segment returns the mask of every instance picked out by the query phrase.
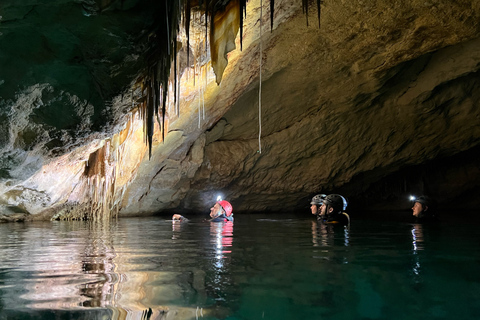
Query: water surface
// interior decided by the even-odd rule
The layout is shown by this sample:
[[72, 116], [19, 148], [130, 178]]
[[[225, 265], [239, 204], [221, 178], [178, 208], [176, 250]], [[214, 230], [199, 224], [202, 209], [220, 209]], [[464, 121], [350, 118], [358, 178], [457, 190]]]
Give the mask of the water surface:
[[139, 218], [125, 218], [106, 224], [94, 224], [87, 222], [60, 222], [0, 224], [0, 319], [480, 319], [480, 235], [476, 224], [458, 223], [442, 223], [431, 225], [376, 219], [354, 220], [350, 228], [320, 226], [307, 215], [303, 217], [282, 215], [238, 215], [233, 223], [212, 223], [193, 219], [187, 223], [175, 223], [162, 217]]

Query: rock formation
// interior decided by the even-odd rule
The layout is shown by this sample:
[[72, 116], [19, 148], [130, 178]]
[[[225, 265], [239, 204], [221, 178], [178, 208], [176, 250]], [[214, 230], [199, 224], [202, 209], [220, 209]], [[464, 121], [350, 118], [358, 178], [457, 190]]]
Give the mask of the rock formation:
[[[0, 203], [2, 214], [43, 219], [78, 219], [176, 212], [206, 212], [219, 192], [231, 201], [236, 212], [268, 212], [308, 210], [308, 198], [317, 193], [341, 192], [349, 198], [352, 210], [387, 210], [408, 208], [407, 194], [429, 193], [448, 209], [475, 208], [478, 204], [480, 114], [478, 89], [480, 82], [480, 3], [465, 1], [327, 1], [322, 2], [321, 27], [317, 24], [315, 8], [310, 8], [308, 25], [299, 0], [275, 1], [273, 27], [270, 31], [269, 3], [264, 1], [260, 20], [260, 1], [248, 1], [241, 50], [235, 19], [224, 18], [231, 25], [222, 25], [223, 51], [211, 51], [227, 58], [228, 64], [211, 68], [211, 52], [205, 49], [205, 17], [202, 12], [193, 10], [188, 48], [185, 34], [179, 34], [178, 63], [178, 101], [174, 101], [170, 84], [164, 134], [156, 119], [149, 156], [141, 91], [136, 81], [144, 65], [143, 50], [134, 34], [141, 35], [151, 16], [141, 1], [110, 1], [110, 10], [90, 12], [86, 1], [22, 6], [9, 1], [0, 3], [0, 79], [1, 133]], [[260, 59], [262, 63], [261, 101], [259, 97]], [[231, 47], [232, 34], [237, 48], [227, 54]]]

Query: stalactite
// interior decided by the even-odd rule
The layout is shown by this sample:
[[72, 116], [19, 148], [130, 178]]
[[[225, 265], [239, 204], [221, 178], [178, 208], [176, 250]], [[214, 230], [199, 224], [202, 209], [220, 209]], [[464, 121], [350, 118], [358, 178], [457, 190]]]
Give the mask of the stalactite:
[[158, 64], [156, 64], [153, 69], [153, 86], [154, 92], [153, 90], [154, 96], [154, 114], [158, 114], [160, 101], [160, 85], [158, 79]]
[[234, 38], [230, 37], [230, 35], [236, 35], [240, 27], [240, 6], [239, 4], [240, 0], [231, 0], [226, 6], [216, 10], [211, 18], [210, 35], [210, 54], [212, 66], [216, 76], [216, 80], [217, 84], [220, 84], [223, 74], [228, 62], [226, 58], [228, 52], [235, 48]]
[[[140, 106], [145, 126], [146, 142], [149, 147], [149, 157], [151, 157], [152, 140], [155, 117], [159, 123], [163, 142], [166, 134], [165, 126], [166, 122], [166, 110], [169, 76], [170, 78], [170, 67], [173, 59], [173, 96], [175, 111], [178, 117], [180, 112], [180, 89], [178, 75], [178, 63], [177, 56], [178, 52], [177, 35], [182, 14], [184, 15], [184, 26], [186, 33], [187, 68], [189, 67], [190, 51], [190, 29], [192, 9], [192, 5], [203, 8], [205, 19], [205, 51], [208, 47], [208, 39], [210, 35], [210, 44], [212, 67], [215, 71], [217, 83], [220, 83], [227, 62], [220, 62], [219, 57], [227, 54], [225, 52], [218, 52], [217, 39], [215, 35], [216, 23], [221, 24], [230, 11], [235, 11], [238, 16], [238, 21], [228, 28], [232, 28], [234, 35], [240, 28], [240, 50], [243, 50], [243, 25], [246, 14], [246, 7], [248, 0], [215, 1], [209, 0], [202, 1], [178, 0], [165, 0], [164, 14], [159, 16], [164, 23], [164, 27], [159, 27], [152, 33], [154, 42], [150, 51], [146, 54], [149, 67], [143, 78], [144, 87], [150, 87], [146, 91], [145, 101]], [[275, 0], [270, 0], [270, 21], [271, 31], [273, 31], [274, 10]], [[302, 8], [306, 16], [307, 27], [309, 4], [308, 0], [302, 0]], [[318, 18], [320, 27], [321, 0], [317, 0]], [[197, 68], [201, 68], [195, 60], [194, 73], [196, 73]], [[161, 120], [157, 115], [161, 109]], [[202, 88], [201, 93], [204, 94], [206, 88]], [[226, 38], [220, 41], [233, 41]]]
[[90, 155], [88, 163], [90, 164], [85, 167], [84, 174], [87, 180], [86, 185], [87, 199], [90, 199], [89, 210], [83, 217], [85, 219], [97, 221], [103, 219], [108, 219], [117, 213], [111, 210], [111, 204], [115, 194], [116, 170], [115, 166], [119, 163], [116, 153], [111, 154], [112, 145], [111, 140], [106, 140], [103, 146], [91, 154]]
[[198, 105], [198, 127], [200, 130], [201, 126], [201, 99], [200, 94], [201, 96], [200, 90], [199, 88], [198, 100], [199, 104]]
[[205, 120], [205, 92], [207, 88], [207, 73], [206, 66], [204, 67], [205, 71], [205, 80], [203, 89], [202, 93], [203, 109], [203, 120]]
[[167, 50], [169, 57], [171, 53], [170, 52], [170, 30], [169, 17], [168, 2], [169, 1], [165, 0], [165, 10], [166, 20], [167, 38]]
[[162, 123], [160, 124], [162, 135], [162, 141], [166, 140], [165, 139], [166, 120], [166, 109], [167, 93], [168, 91], [166, 87], [166, 82], [164, 82], [163, 85], [163, 92], [162, 115]]
[[[242, 52], [243, 48], [243, 25], [244, 17], [247, 17], [246, 16], [246, 1], [248, 0], [240, 0], [239, 3], [239, 10], [240, 16], [239, 14], [240, 26], [240, 49]], [[244, 15], [245, 13], [245, 16]]]
[[[178, 118], [180, 115], [180, 89], [181, 91], [180, 84], [180, 79], [178, 79], [177, 82], [178, 87], [177, 88], [177, 106], [177, 110], [176, 114]], [[177, 60], [175, 63], [175, 68], [178, 68], [177, 64]]]
[[124, 180], [119, 186], [119, 179], [122, 179], [125, 160], [124, 158], [130, 156], [125, 152], [125, 147], [129, 137], [135, 133], [133, 122], [136, 120], [133, 115], [128, 118], [125, 128], [110, 139], [105, 140], [102, 146], [90, 154], [88, 159], [85, 163], [85, 167], [82, 176], [84, 180], [83, 189], [83, 199], [87, 199], [84, 204], [80, 205], [67, 216], [62, 218], [68, 220], [83, 220], [104, 221], [117, 217], [124, 194], [126, 185]]
[[317, 0], [317, 14], [318, 18], [319, 28], [321, 27], [321, 21], [320, 23], [321, 19], [320, 21], [321, 17], [321, 0]]
[[259, 31], [259, 103], [258, 101], [259, 107], [259, 134], [258, 136], [259, 150], [260, 155], [262, 151], [261, 144], [262, 123], [261, 118], [261, 100], [262, 78], [262, 53], [263, 55], [262, 48], [262, 9], [263, 5], [262, 0], [260, 0], [260, 17], [259, 22], [260, 20], [259, 26], [260, 30]]
[[[174, 102], [176, 105], [177, 99], [177, 62], [177, 41], [174, 41], [174, 50], [175, 54], [173, 55], [174, 57]], [[187, 49], [188, 51], [188, 48]]]
[[273, 32], [273, 28], [274, 14], [274, 0], [270, 0], [270, 20], [271, 28], [271, 32]]
[[147, 83], [147, 105], [146, 109], [147, 115], [146, 113], [147, 129], [147, 135], [149, 151], [149, 158], [151, 158], [152, 143], [154, 130], [154, 100], [152, 86], [152, 82], [150, 79]]
[[309, 5], [308, 0], [302, 0], [302, 3], [303, 11], [306, 17], [306, 23], [307, 27], [309, 26], [308, 19], [308, 11]]
[[189, 55], [190, 49], [189, 51], [190, 46], [189, 43], [190, 38], [190, 34], [191, 6], [191, 1], [186, 0], [185, 11], [185, 17], [184, 22], [185, 20], [185, 26], [184, 26], [187, 38], [187, 49], [186, 47], [187, 53], [187, 68], [189, 65]]
[[[205, 18], [205, 47], [198, 38], [196, 47], [191, 49], [195, 54], [194, 79], [198, 73], [199, 127], [201, 129], [201, 118], [205, 119], [205, 97], [208, 81], [208, 72], [206, 60], [210, 48], [211, 64], [217, 76], [217, 83], [220, 83], [222, 70], [215, 69], [216, 59], [225, 52], [219, 53], [215, 41], [216, 24], [220, 25], [226, 21], [225, 17], [231, 13], [237, 18], [229, 27], [235, 36], [240, 31], [240, 50], [243, 50], [243, 26], [248, 0], [208, 0], [191, 2], [187, 0], [164, 0], [164, 4], [158, 3], [156, 9], [161, 11], [156, 16], [158, 20], [145, 38], [148, 44], [145, 54], [145, 66], [135, 86], [131, 89], [132, 109], [137, 108], [138, 116], [142, 119], [144, 139], [148, 146], [149, 158], [151, 158], [155, 119], [159, 124], [163, 142], [168, 128], [167, 100], [169, 108], [173, 98], [175, 112], [179, 115], [180, 103], [179, 68], [177, 36], [182, 13], [184, 17], [184, 26], [187, 38], [187, 70], [190, 70], [190, 29], [192, 6], [200, 6]], [[118, 137], [118, 143], [107, 140], [102, 147], [91, 154], [86, 164], [83, 174], [85, 179], [85, 199], [89, 199], [90, 206], [84, 218], [98, 220], [117, 216], [126, 187], [116, 185], [119, 177], [124, 176], [122, 156], [125, 152], [124, 143], [129, 135], [133, 134], [132, 117], [126, 127]], [[261, 140], [262, 126], [262, 40], [262, 6], [260, 16], [259, 61], [259, 153], [262, 152]], [[270, 25], [273, 32], [274, 0], [270, 0]], [[302, 0], [302, 6], [308, 23], [309, 1]], [[321, 14], [321, 0], [316, 0], [319, 25]], [[168, 96], [173, 86], [173, 97]], [[173, 62], [173, 79], [170, 75]], [[140, 94], [141, 98], [134, 98]], [[227, 41], [232, 39], [222, 39]]]
[[[208, 35], [208, 25], [209, 7], [209, 0], [206, 0], [205, 3], [205, 39], [207, 39]], [[207, 43], [205, 43], [205, 50], [208, 50], [207, 45]]]

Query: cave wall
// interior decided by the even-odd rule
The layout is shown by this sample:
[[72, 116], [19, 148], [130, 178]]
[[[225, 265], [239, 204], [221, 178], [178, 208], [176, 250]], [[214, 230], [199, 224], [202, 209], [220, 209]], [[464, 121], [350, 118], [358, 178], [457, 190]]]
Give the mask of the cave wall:
[[[65, 93], [57, 97], [48, 85], [35, 84], [12, 101], [1, 100], [11, 110], [23, 111], [0, 113], [4, 120], [19, 119], [17, 124], [6, 126], [8, 152], [19, 150], [13, 141], [31, 141], [17, 164], [6, 156], [1, 159], [11, 167], [1, 170], [0, 205], [7, 210], [49, 218], [60, 213], [69, 218], [79, 217], [92, 208], [99, 215], [117, 214], [123, 216], [178, 212], [201, 214], [207, 212], [219, 192], [232, 203], [236, 212], [268, 212], [308, 210], [308, 198], [317, 193], [341, 192], [348, 197], [354, 210], [388, 210], [405, 207], [403, 196], [410, 193], [431, 193], [446, 203], [455, 199], [474, 198], [478, 193], [478, 159], [473, 156], [478, 149], [480, 132], [478, 83], [480, 60], [480, 3], [468, 1], [389, 1], [371, 0], [359, 2], [334, 1], [322, 3], [321, 29], [315, 20], [316, 12], [311, 12], [308, 26], [299, 2], [291, 0], [277, 1], [273, 27], [270, 32], [268, 3], [264, 3], [262, 31], [258, 20], [260, 0], [248, 1], [241, 52], [238, 34], [235, 40], [236, 49], [224, 56], [229, 59], [219, 86], [209, 63], [209, 53], [197, 50], [204, 46], [200, 37], [191, 36], [191, 51], [182, 50], [179, 109], [169, 104], [165, 140], [156, 122], [150, 157], [141, 118], [135, 107], [132, 114], [125, 113], [133, 103], [132, 89], [115, 96], [105, 109], [99, 109], [83, 96], [69, 99], [78, 103], [73, 110], [75, 119], [81, 119], [78, 136], [63, 127], [50, 135], [60, 135], [61, 139], [50, 139], [48, 128], [39, 118], [41, 132], [29, 130], [36, 125], [30, 120], [40, 101], [45, 101], [47, 92], [54, 95], [49, 101], [63, 101]], [[110, 125], [96, 132], [91, 116], [110, 112]], [[262, 62], [261, 129], [261, 153], [259, 143], [259, 58]], [[186, 66], [185, 53], [189, 51], [198, 67]], [[203, 35], [205, 25], [193, 23], [192, 32]], [[51, 147], [45, 155], [45, 144], [51, 140]], [[466, 207], [473, 207], [476, 201], [464, 202]]]
[[342, 187], [340, 191], [345, 194], [354, 194], [350, 199], [351, 209], [355, 212], [375, 211], [410, 210], [412, 203], [409, 199], [411, 195], [416, 196], [424, 194], [428, 195], [435, 200], [436, 210], [446, 216], [452, 216], [464, 214], [477, 214], [480, 203], [478, 178], [480, 171], [480, 165], [478, 158], [480, 148], [477, 146], [467, 151], [461, 152], [453, 156], [439, 158], [417, 165], [408, 166], [381, 177], [365, 172], [353, 178], [350, 183]]
[[[258, 153], [258, 83], [250, 82], [245, 91], [232, 105], [214, 130], [217, 138], [206, 145], [204, 163], [197, 173], [185, 202], [186, 206], [201, 203], [200, 199], [212, 197], [213, 190], [223, 191], [238, 211], [289, 211], [307, 207], [309, 197], [316, 193], [342, 192], [365, 210], [404, 208], [405, 204], [387, 200], [390, 191], [372, 187], [382, 204], [362, 201], [365, 186], [357, 183], [355, 178], [361, 175], [368, 178], [369, 186], [401, 171], [401, 180], [408, 180], [412, 190], [403, 190], [401, 194], [430, 192], [444, 202], [452, 200], [443, 193], [456, 194], [447, 187], [464, 183], [468, 186], [478, 180], [477, 159], [464, 166], [452, 160], [444, 170], [458, 172], [468, 171], [472, 177], [436, 188], [432, 185], [445, 178], [444, 173], [429, 174], [431, 182], [420, 188], [415, 186], [417, 179], [408, 173], [409, 168], [430, 163], [438, 158], [446, 159], [478, 146], [480, 130], [478, 83], [480, 42], [477, 23], [466, 16], [479, 16], [478, 8], [469, 3], [441, 5], [448, 13], [438, 11], [440, 3], [429, 5], [415, 1], [393, 8], [390, 3], [375, 1], [366, 17], [365, 6], [326, 3], [320, 31], [307, 28], [301, 15], [296, 15], [265, 38], [265, 73], [262, 85], [262, 152]], [[461, 203], [472, 209], [473, 204]], [[242, 58], [250, 53], [245, 51]]]

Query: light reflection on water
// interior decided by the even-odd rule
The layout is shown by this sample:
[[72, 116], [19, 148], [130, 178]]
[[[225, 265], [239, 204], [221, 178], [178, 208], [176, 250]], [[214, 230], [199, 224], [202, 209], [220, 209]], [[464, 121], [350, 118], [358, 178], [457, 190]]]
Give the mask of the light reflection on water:
[[0, 225], [0, 319], [143, 319], [227, 319], [417, 319], [421, 317], [440, 319], [454, 318], [475, 319], [480, 318], [480, 308], [477, 302], [480, 297], [480, 235], [473, 226], [425, 225], [395, 222], [357, 221], [349, 228], [320, 225], [310, 219], [270, 216], [242, 215], [233, 222], [213, 223], [193, 220], [185, 223], [156, 218], [128, 218], [106, 224], [93, 224], [86, 222], [61, 222]]

